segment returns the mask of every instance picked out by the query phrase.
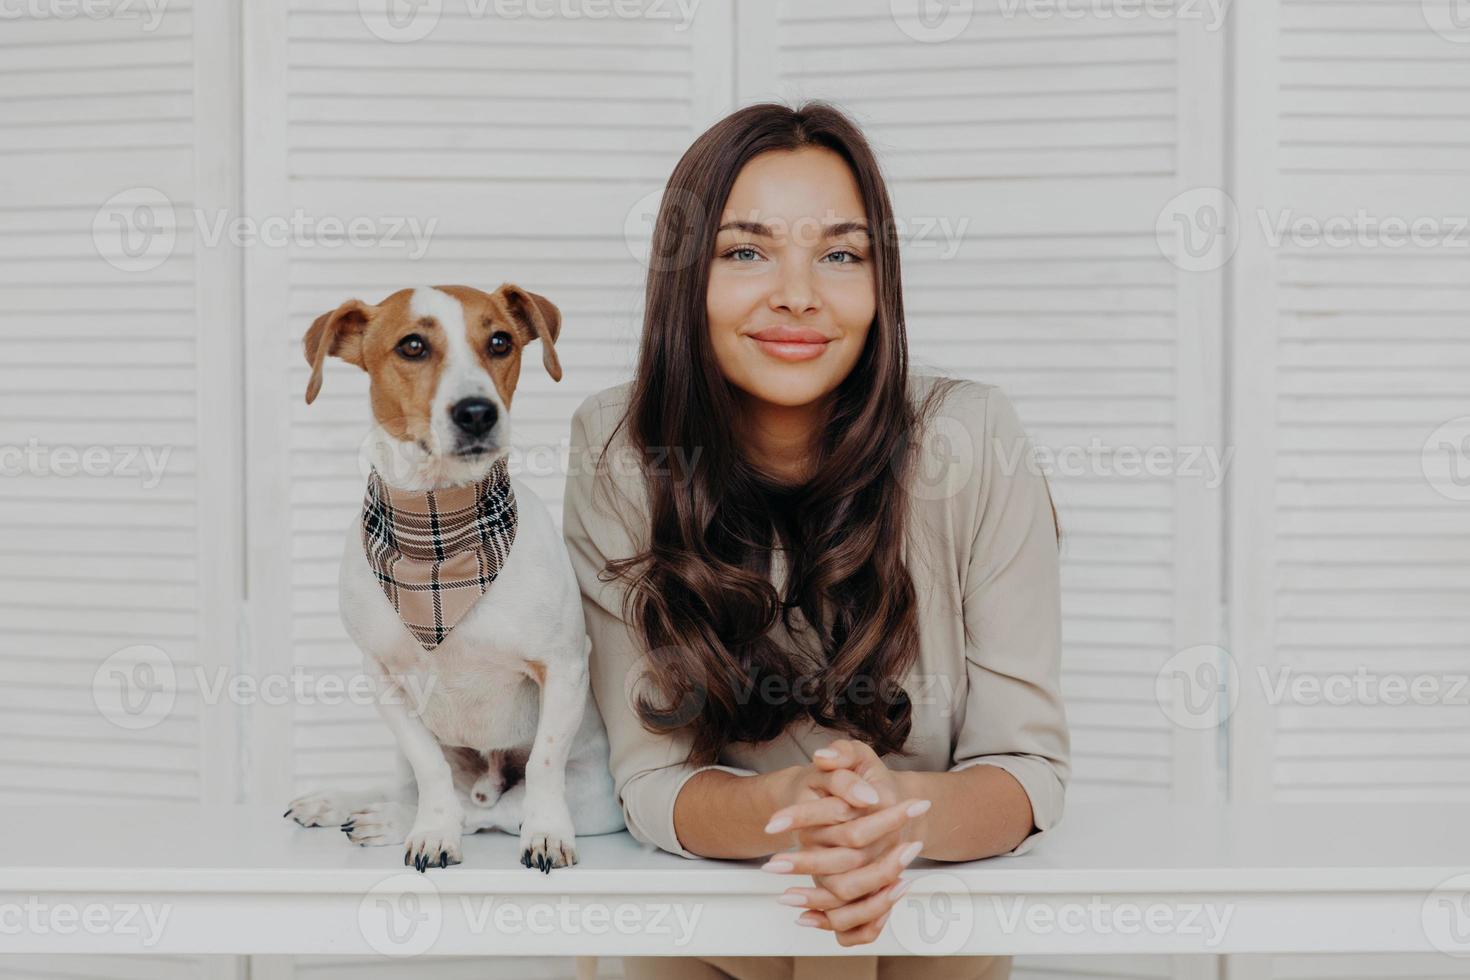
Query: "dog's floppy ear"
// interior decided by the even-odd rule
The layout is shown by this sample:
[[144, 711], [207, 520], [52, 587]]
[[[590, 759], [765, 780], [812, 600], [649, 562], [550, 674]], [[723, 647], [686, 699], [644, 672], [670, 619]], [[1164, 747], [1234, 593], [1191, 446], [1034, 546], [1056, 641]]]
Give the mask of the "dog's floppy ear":
[[353, 298], [345, 302], [334, 310], [318, 317], [307, 331], [303, 339], [304, 355], [312, 370], [305, 397], [306, 402], [311, 405], [321, 389], [324, 362], [329, 353], [362, 368], [362, 342], [363, 334], [374, 309]]
[[507, 282], [496, 291], [501, 297], [509, 314], [522, 324], [525, 329], [539, 339], [543, 346], [543, 364], [553, 380], [559, 382], [562, 377], [562, 370], [554, 346], [560, 330], [561, 316], [559, 309], [543, 296], [523, 289]]

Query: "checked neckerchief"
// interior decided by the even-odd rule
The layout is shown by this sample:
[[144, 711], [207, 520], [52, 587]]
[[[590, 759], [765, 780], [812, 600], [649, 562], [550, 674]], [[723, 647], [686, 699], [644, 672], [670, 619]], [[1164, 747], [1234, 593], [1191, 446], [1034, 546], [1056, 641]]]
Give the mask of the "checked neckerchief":
[[370, 475], [363, 509], [363, 543], [368, 561], [384, 593], [406, 627], [426, 650], [434, 650], [488, 589], [509, 556], [517, 528], [516, 503], [505, 460], [502, 455], [484, 479], [472, 485], [431, 491], [404, 491], [387, 486], [375, 469]]

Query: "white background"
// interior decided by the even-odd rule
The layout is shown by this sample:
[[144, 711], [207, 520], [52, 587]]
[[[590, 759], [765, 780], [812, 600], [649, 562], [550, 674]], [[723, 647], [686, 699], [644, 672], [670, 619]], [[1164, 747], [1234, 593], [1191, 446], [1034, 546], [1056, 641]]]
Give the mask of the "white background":
[[[549, 296], [564, 312], [559, 385], [528, 357], [515, 417], [527, 476], [560, 520], [562, 457], [572, 411], [587, 394], [628, 378], [640, 325], [644, 246], [658, 190], [691, 138], [736, 106], [764, 98], [829, 97], [853, 114], [876, 145], [905, 228], [904, 268], [912, 353], [919, 368], [1002, 384], [1037, 442], [1070, 468], [1051, 473], [1064, 531], [1065, 687], [1075, 746], [1071, 799], [1403, 801], [1406, 834], [1419, 808], [1470, 796], [1470, 652], [1470, 322], [1470, 13], [1449, 0], [1197, 2], [769, 0], [664, 3], [405, 1], [390, 20], [383, 0], [203, 0], [162, 4], [0, 0], [0, 511], [0, 800], [73, 806], [128, 800], [284, 802], [301, 789], [371, 779], [386, 763], [389, 737], [369, 706], [207, 697], [188, 678], [351, 675], [358, 661], [336, 618], [334, 558], [363, 491], [356, 449], [368, 430], [365, 377], [333, 363], [321, 399], [307, 408], [300, 337], [312, 319], [353, 295], [371, 302], [407, 284], [514, 282]], [[1452, 977], [1455, 960], [1309, 957], [1090, 959], [1021, 958], [1016, 977]], [[96, 703], [93, 682], [137, 644], [161, 650], [182, 684], [168, 715], [142, 730], [120, 729]], [[208, 962], [210, 972], [304, 977], [398, 972], [398, 966], [271, 960]], [[185, 976], [199, 963], [12, 961], [25, 974]], [[1275, 233], [1302, 219], [1348, 222], [1345, 240]], [[331, 246], [332, 222], [366, 222], [365, 243]], [[484, 977], [487, 964], [460, 960], [414, 971]], [[1128, 452], [1184, 464], [1129, 477]], [[506, 977], [569, 971], [558, 961], [499, 967]], [[1421, 686], [1420, 703], [1393, 704], [1396, 683]], [[88, 452], [103, 475], [66, 475]], [[155, 480], [133, 448], [167, 459]], [[1236, 235], [1211, 234], [1233, 213]], [[1222, 476], [1199, 458], [1229, 458]]]

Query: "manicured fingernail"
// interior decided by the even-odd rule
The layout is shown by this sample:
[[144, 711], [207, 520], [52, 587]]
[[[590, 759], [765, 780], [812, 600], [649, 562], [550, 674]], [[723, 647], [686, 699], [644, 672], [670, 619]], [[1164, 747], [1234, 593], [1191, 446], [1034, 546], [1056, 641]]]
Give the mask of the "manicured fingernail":
[[805, 897], [798, 893], [787, 892], [779, 896], [777, 900], [780, 904], [791, 906], [800, 907], [805, 905], [806, 901]]
[[899, 854], [899, 860], [901, 865], [906, 866], [912, 862], [918, 855], [921, 851], [923, 847], [922, 841], [913, 841]]
[[766, 825], [764, 829], [766, 833], [771, 834], [780, 832], [788, 828], [792, 825], [792, 818], [788, 816], [781, 816], [783, 817], [774, 818]]
[[804, 926], [815, 927], [819, 925], [820, 919], [818, 915], [812, 911], [807, 911], [797, 918], [797, 923]]
[[825, 759], [834, 759], [839, 756], [835, 750], [828, 748], [822, 748], [813, 752], [813, 756]]
[[908, 891], [912, 883], [910, 879], [902, 879], [890, 890], [889, 897], [889, 901], [895, 901]]
[[792, 862], [785, 860], [771, 860], [762, 866], [761, 870], [773, 873], [788, 873], [794, 869]]
[[880, 801], [878, 794], [872, 786], [864, 782], [860, 782], [854, 788], [853, 794], [859, 801], [869, 804], [875, 804]]
[[906, 808], [905, 812], [908, 817], [916, 817], [921, 815], [930, 809], [932, 802], [928, 800], [920, 800]]

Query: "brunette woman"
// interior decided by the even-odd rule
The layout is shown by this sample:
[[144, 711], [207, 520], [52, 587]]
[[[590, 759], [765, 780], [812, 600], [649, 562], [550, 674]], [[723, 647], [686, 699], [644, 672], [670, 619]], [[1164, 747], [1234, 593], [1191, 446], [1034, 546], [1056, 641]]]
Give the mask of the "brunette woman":
[[[611, 740], [611, 767], [632, 836], [685, 857], [768, 859], [765, 870], [792, 878], [780, 901], [843, 946], [873, 942], [908, 885], [902, 874], [912, 860], [962, 861], [1027, 851], [1061, 817], [1071, 750], [1059, 687], [1060, 621], [1057, 523], [1048, 488], [1011, 402], [997, 386], [909, 371], [896, 224], [885, 185], [867, 141], [844, 113], [824, 103], [794, 108], [762, 103], [734, 112], [697, 138], [670, 176], [655, 227], [636, 377], [586, 399], [574, 417], [563, 530], [584, 595], [594, 692]], [[1011, 958], [886, 956], [817, 961], [777, 957], [625, 960], [629, 978], [928, 977], [1006, 978]]]

